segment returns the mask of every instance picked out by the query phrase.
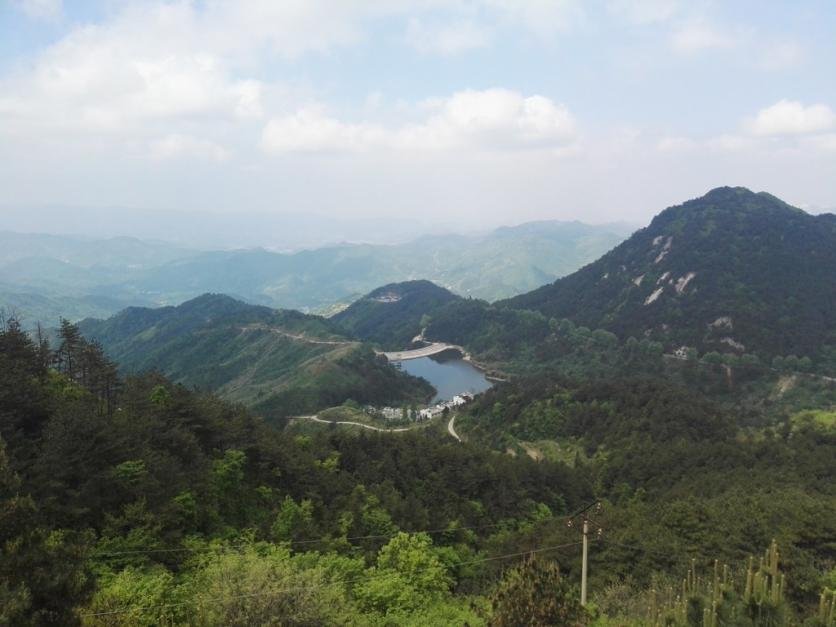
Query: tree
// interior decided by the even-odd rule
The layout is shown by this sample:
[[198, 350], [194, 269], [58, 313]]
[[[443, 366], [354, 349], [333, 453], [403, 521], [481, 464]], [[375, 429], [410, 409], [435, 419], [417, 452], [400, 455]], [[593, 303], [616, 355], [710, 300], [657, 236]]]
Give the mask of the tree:
[[21, 574], [7, 568], [11, 565], [11, 553], [33, 517], [35, 508], [32, 498], [19, 496], [20, 479], [9, 467], [4, 441], [0, 438], [0, 624], [13, 624], [22, 620], [31, 604], [31, 593]]
[[238, 522], [243, 518], [245, 497], [244, 490], [244, 484], [246, 460], [246, 455], [242, 450], [228, 449], [222, 458], [214, 460], [212, 464], [211, 478], [212, 486], [218, 507], [220, 513], [230, 520]]
[[61, 318], [60, 325], [59, 336], [61, 340], [58, 348], [54, 356], [54, 361], [56, 369], [67, 376], [71, 380], [76, 381], [79, 355], [83, 342], [83, 338], [77, 326], [69, 322], [67, 319]]
[[280, 541], [292, 542], [307, 536], [313, 521], [313, 506], [311, 500], [303, 499], [299, 505], [290, 496], [286, 496], [277, 515], [272, 528], [273, 535]]
[[400, 532], [378, 552], [377, 565], [369, 570], [367, 579], [356, 587], [355, 593], [363, 607], [367, 610], [386, 614], [410, 612], [446, 596], [452, 584], [452, 580], [437, 553], [433, 548], [431, 539], [426, 533], [410, 534]]
[[257, 545], [238, 552], [230, 552], [207, 559], [205, 564], [195, 575], [191, 583], [194, 607], [187, 619], [199, 625], [225, 625], [236, 626], [265, 625], [324, 625], [345, 624], [348, 605], [342, 586], [328, 585], [327, 575], [321, 567], [306, 568], [293, 560], [286, 549], [274, 546]]
[[20, 494], [20, 479], [10, 468], [5, 450], [5, 442], [0, 438], [0, 624], [13, 624], [18, 625], [52, 623], [70, 625], [75, 623], [74, 607], [88, 596], [91, 581], [84, 569], [84, 548], [76, 535], [59, 530], [48, 530], [38, 526], [37, 508], [31, 496]]
[[493, 609], [492, 625], [496, 627], [539, 626], [550, 626], [554, 625], [573, 626], [586, 624], [588, 617], [579, 600], [579, 595], [560, 574], [556, 563], [533, 557], [526, 558], [519, 566], [507, 571], [491, 598]]

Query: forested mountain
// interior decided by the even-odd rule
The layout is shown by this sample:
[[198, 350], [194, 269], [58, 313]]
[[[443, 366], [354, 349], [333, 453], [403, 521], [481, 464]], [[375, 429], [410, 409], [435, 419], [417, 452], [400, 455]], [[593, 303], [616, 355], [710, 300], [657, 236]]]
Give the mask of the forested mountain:
[[421, 280], [390, 284], [379, 288], [371, 292], [331, 318], [337, 324], [351, 334], [365, 341], [374, 342], [388, 349], [397, 350], [407, 347], [429, 321], [433, 313], [446, 304], [459, 298], [451, 292], [428, 281]]
[[345, 336], [337, 325], [323, 318], [286, 310], [279, 311], [238, 301], [227, 296], [207, 294], [178, 306], [155, 309], [130, 308], [107, 320], [85, 320], [78, 325], [84, 336], [101, 344], [109, 356], [118, 362], [125, 372], [161, 371], [179, 383], [217, 392], [225, 398], [248, 405], [272, 419], [311, 412], [352, 399], [360, 403], [395, 404], [425, 400], [433, 391], [427, 383], [396, 370], [366, 346]]
[[812, 216], [766, 193], [754, 193], [744, 188], [717, 188], [704, 196], [665, 210], [647, 226], [598, 260], [573, 274], [534, 291], [497, 304], [502, 307], [534, 310], [550, 318], [566, 318], [579, 325], [609, 330], [622, 338], [632, 337], [659, 340], [669, 349], [685, 345], [700, 351], [754, 353], [771, 360], [776, 355], [808, 356], [816, 360], [832, 360], [836, 337], [836, 215]]
[[395, 245], [338, 245], [286, 254], [258, 249], [198, 252], [125, 238], [91, 241], [67, 237], [0, 233], [0, 285], [0, 308], [13, 308], [23, 316], [25, 325], [32, 326], [39, 320], [48, 326], [58, 324], [54, 303], [63, 298], [74, 298], [73, 307], [62, 314], [73, 319], [102, 315], [102, 304], [113, 303], [104, 313], [113, 314], [130, 305], [152, 306], [177, 304], [207, 292], [225, 293], [251, 303], [306, 311], [333, 312], [380, 285], [398, 281], [430, 279], [457, 293], [491, 299], [508, 297], [534, 288], [577, 269], [620, 242], [626, 233], [623, 226], [590, 226], [579, 223], [540, 222], [502, 228], [481, 236], [442, 235], [421, 237], [413, 242]]

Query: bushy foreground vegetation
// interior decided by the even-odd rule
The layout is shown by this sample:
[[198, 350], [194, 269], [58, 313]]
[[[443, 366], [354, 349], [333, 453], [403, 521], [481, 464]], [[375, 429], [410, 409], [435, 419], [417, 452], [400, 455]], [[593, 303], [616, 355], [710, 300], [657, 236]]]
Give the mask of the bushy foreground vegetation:
[[[565, 466], [513, 459], [478, 448], [457, 446], [450, 438], [329, 433], [311, 437], [285, 436], [241, 408], [173, 384], [155, 373], [102, 384], [114, 370], [99, 348], [68, 332], [57, 351], [33, 344], [13, 322], [0, 335], [0, 433], [3, 443], [2, 463], [0, 593], [6, 623], [154, 624], [191, 615], [208, 624], [251, 624], [268, 615], [303, 624], [376, 621], [395, 615], [425, 625], [421, 612], [467, 617], [503, 563], [484, 559], [521, 531], [590, 497], [590, 487]], [[475, 597], [452, 594], [464, 585]], [[272, 588], [293, 590], [270, 594]]]

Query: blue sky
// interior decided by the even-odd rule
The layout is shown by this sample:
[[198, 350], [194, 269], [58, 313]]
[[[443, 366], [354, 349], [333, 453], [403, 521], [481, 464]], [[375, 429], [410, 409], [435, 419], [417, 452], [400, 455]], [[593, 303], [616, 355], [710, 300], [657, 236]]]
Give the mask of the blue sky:
[[323, 215], [399, 217], [449, 225], [490, 225], [546, 218], [642, 222], [661, 209], [726, 183], [764, 189], [812, 211], [836, 207], [836, 42], [836, 9], [832, 2], [716, 2], [665, 0], [284, 0], [173, 2], [10, 0], [0, 5], [0, 184], [5, 193], [0, 205], [80, 205], [214, 211], [314, 211]]

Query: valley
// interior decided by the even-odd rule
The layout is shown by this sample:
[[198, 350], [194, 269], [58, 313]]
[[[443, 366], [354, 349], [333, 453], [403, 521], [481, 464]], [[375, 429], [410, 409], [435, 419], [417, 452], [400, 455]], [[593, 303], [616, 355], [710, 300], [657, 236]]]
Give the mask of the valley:
[[[374, 585], [385, 554], [406, 549], [446, 577], [433, 596], [415, 592], [413, 602], [479, 625], [486, 612], [478, 607], [506, 575], [496, 560], [519, 557], [533, 546], [567, 549], [551, 556], [569, 581], [578, 581], [577, 535], [564, 522], [593, 502], [602, 504], [603, 539], [592, 542], [590, 583], [599, 606], [620, 616], [622, 594], [658, 600], [666, 616], [681, 616], [681, 604], [656, 598], [659, 580], [672, 589], [686, 570], [738, 563], [766, 547], [780, 546], [787, 589], [769, 606], [786, 618], [814, 615], [817, 598], [832, 576], [836, 510], [833, 415], [836, 402], [834, 326], [836, 231], [829, 217], [806, 217], [772, 197], [726, 188], [664, 211], [649, 225], [587, 267], [526, 294], [493, 303], [460, 295], [424, 279], [390, 283], [369, 291], [331, 318], [251, 304], [224, 294], [203, 294], [172, 307], [130, 307], [106, 319], [64, 320], [59, 329], [36, 342], [11, 316], [0, 331], [0, 400], [3, 404], [0, 465], [35, 496], [47, 520], [91, 535], [66, 535], [65, 549], [87, 555], [80, 568], [101, 571], [89, 602], [96, 608], [133, 608], [134, 590], [155, 581], [166, 591], [197, 598], [190, 581], [209, 577], [215, 559], [241, 560], [244, 576], [269, 563], [334, 586], [346, 612], [380, 618], [380, 607], [394, 608], [388, 592], [360, 592], [334, 574], [348, 572]], [[730, 582], [723, 610], [748, 616], [742, 584]], [[776, 269], [761, 268], [766, 244], [783, 260], [781, 286], [771, 285]], [[412, 574], [390, 568], [395, 588], [410, 585]], [[796, 303], [792, 329], [783, 322], [785, 298]], [[646, 610], [633, 607], [630, 624], [646, 624]], [[87, 508], [70, 507], [59, 496], [69, 491]], [[38, 539], [24, 559], [38, 559]], [[208, 561], [193, 561], [192, 551], [206, 552]], [[694, 591], [693, 602], [706, 603], [704, 592]], [[415, 616], [417, 605], [396, 611]]]

